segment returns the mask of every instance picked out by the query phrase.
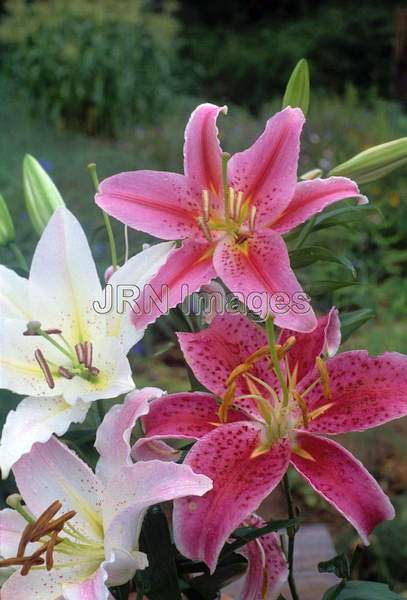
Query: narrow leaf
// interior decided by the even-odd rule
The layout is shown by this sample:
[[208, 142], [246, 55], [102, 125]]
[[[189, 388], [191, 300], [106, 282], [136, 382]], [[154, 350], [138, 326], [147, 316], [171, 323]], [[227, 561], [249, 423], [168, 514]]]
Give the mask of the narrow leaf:
[[290, 261], [293, 268], [300, 268], [308, 266], [318, 261], [328, 262], [340, 264], [351, 271], [353, 277], [356, 278], [356, 271], [350, 260], [344, 256], [337, 256], [330, 250], [326, 248], [317, 246], [307, 246], [309, 247], [300, 248], [290, 251]]
[[341, 322], [341, 336], [342, 342], [346, 341], [352, 334], [364, 324], [371, 319], [374, 318], [375, 314], [373, 310], [366, 308], [346, 313], [342, 313], [340, 318]]
[[326, 294], [346, 287], [358, 285], [362, 285], [361, 283], [353, 281], [326, 280], [325, 280], [315, 281], [311, 282], [306, 286], [306, 290], [308, 294], [312, 297], [314, 296]]
[[345, 585], [341, 584], [329, 589], [323, 596], [322, 600], [402, 600], [402, 596], [391, 591], [386, 584], [374, 582], [356, 581], [350, 581], [345, 583]]

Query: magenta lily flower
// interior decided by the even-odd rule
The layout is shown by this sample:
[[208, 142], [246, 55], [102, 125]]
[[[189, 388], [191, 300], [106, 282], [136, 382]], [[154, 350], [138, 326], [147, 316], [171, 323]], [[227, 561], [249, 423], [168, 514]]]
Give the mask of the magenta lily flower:
[[37, 443], [13, 465], [13, 471], [17, 485], [26, 505], [21, 505], [21, 496], [8, 501], [11, 507], [0, 511], [0, 568], [12, 568], [12, 573], [1, 588], [1, 600], [63, 600], [110, 600], [109, 586], [121, 585], [130, 580], [138, 569], [144, 569], [148, 564], [147, 556], [138, 549], [138, 540], [145, 511], [151, 505], [185, 495], [201, 495], [211, 488], [211, 481], [203, 474], [195, 474], [189, 466], [155, 460], [133, 464], [130, 458], [130, 429], [135, 420], [149, 411], [149, 399], [159, 396], [162, 392], [154, 388], [147, 388], [127, 395], [124, 405], [114, 406], [106, 416], [98, 431], [97, 442], [100, 458], [96, 474], [73, 452], [54, 437], [43, 444]]
[[[206, 474], [213, 480], [213, 489], [201, 498], [192, 500], [187, 498], [174, 502], [175, 539], [181, 552], [192, 559], [204, 560], [213, 571], [222, 546], [231, 533], [275, 488], [291, 464], [317, 492], [336, 508], [357, 530], [364, 543], [368, 545], [368, 536], [377, 524], [394, 516], [392, 505], [377, 483], [358, 460], [339, 444], [325, 436], [372, 428], [407, 414], [407, 357], [396, 352], [371, 358], [366, 351], [353, 351], [334, 356], [341, 340], [337, 311], [333, 308], [328, 315], [319, 319], [317, 328], [310, 334], [296, 334], [294, 339], [291, 331], [282, 330], [276, 347], [288, 393], [284, 394], [270, 365], [268, 342], [264, 330], [242, 315], [228, 314], [217, 316], [208, 328], [198, 333], [183, 333], [178, 336], [184, 355], [199, 381], [213, 393], [196, 392], [174, 394], [153, 401], [149, 414], [142, 419], [146, 438], [139, 440], [133, 451], [135, 456], [144, 453], [149, 444], [173, 438], [197, 440], [185, 459], [195, 472]], [[325, 361], [320, 356], [324, 353], [332, 356]]]
[[[216, 121], [220, 112], [226, 113], [226, 108], [203, 103], [192, 113], [185, 132], [184, 159], [184, 175], [167, 172], [143, 171], [121, 173], [104, 180], [95, 201], [105, 211], [129, 226], [167, 240], [183, 240], [182, 246], [172, 251], [170, 257], [151, 282], [155, 294], [162, 298], [164, 288], [168, 289], [168, 309], [181, 302], [186, 289], [191, 294], [218, 275], [232, 292], [242, 298], [247, 306], [264, 317], [274, 313], [276, 325], [299, 331], [312, 331], [316, 325], [316, 318], [308, 304], [303, 310], [305, 295], [290, 266], [288, 252], [282, 236], [327, 206], [345, 198], [356, 197], [362, 202], [366, 201], [353, 181], [343, 177], [297, 182], [297, 170], [300, 134], [304, 123], [304, 115], [300, 109], [287, 108], [276, 114], [267, 122], [265, 130], [250, 148], [232, 156], [228, 162], [224, 182], [222, 162], [226, 165], [219, 142]], [[157, 317], [157, 310], [149, 310], [149, 304], [140, 308], [144, 313], [133, 318], [136, 323], [145, 325]], [[278, 311], [275, 303], [280, 293], [285, 295], [287, 308]]]

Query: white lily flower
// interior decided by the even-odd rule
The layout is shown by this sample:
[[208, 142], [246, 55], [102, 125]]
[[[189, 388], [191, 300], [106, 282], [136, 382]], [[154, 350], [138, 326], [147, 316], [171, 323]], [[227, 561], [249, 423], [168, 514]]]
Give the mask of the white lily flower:
[[[0, 344], [0, 387], [28, 396], [7, 418], [0, 446], [0, 465], [4, 478], [14, 462], [38, 441], [45, 442], [54, 432], [62, 436], [72, 422], [83, 422], [91, 401], [113, 398], [134, 388], [130, 366], [126, 356], [130, 348], [142, 338], [144, 332], [129, 324], [129, 308], [119, 315], [113, 306], [110, 312], [96, 312], [94, 303], [98, 301], [103, 305], [103, 292], [87, 240], [79, 222], [66, 208], [60, 208], [52, 216], [35, 250], [28, 281], [4, 266], [0, 266], [0, 326], [2, 333]], [[167, 242], [155, 245], [133, 257], [113, 274], [109, 282], [110, 290], [114, 292], [118, 285], [134, 285], [142, 289], [165, 262], [174, 245]]]
[[14, 508], [0, 511], [0, 572], [11, 567], [14, 571], [2, 586], [1, 600], [26, 600], [34, 597], [38, 600], [106, 600], [110, 598], [108, 587], [124, 584], [130, 580], [138, 569], [144, 569], [148, 564], [146, 555], [138, 550], [138, 540], [145, 511], [150, 505], [187, 496], [201, 496], [211, 489], [212, 483], [208, 477], [194, 473], [189, 466], [155, 460], [133, 464], [130, 458], [129, 440], [131, 427], [140, 416], [147, 413], [149, 400], [161, 394], [160, 390], [148, 388], [128, 395], [124, 404], [113, 408], [107, 415], [98, 432], [98, 439], [103, 467], [96, 475], [78, 456], [54, 437], [43, 444], [37, 444], [12, 467], [17, 485], [25, 504], [21, 506], [21, 498], [11, 498], [8, 504]]

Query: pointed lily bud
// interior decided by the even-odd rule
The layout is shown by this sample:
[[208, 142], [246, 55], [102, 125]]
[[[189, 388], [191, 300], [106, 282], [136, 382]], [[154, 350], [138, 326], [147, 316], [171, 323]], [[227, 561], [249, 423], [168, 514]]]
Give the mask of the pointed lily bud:
[[56, 209], [66, 206], [57, 188], [50, 177], [35, 158], [27, 153], [23, 161], [23, 183], [26, 206], [31, 221], [34, 228], [38, 235], [41, 235], [50, 218]]
[[300, 178], [302, 180], [311, 180], [317, 178], [319, 178], [322, 174], [323, 173], [321, 169], [315, 168], [301, 175]]
[[2, 195], [0, 193], [0, 246], [5, 246], [14, 241], [15, 239], [15, 231], [12, 219], [10, 214], [6, 203]]
[[368, 183], [383, 177], [392, 171], [407, 163], [407, 137], [403, 137], [368, 149], [362, 152], [345, 162], [335, 167], [330, 171], [329, 175], [342, 176], [346, 176], [351, 178], [358, 183]]
[[308, 63], [305, 59], [301, 59], [297, 64], [292, 73], [287, 84], [282, 104], [283, 109], [289, 106], [293, 108], [299, 107], [306, 116], [309, 107], [310, 95], [310, 83]]

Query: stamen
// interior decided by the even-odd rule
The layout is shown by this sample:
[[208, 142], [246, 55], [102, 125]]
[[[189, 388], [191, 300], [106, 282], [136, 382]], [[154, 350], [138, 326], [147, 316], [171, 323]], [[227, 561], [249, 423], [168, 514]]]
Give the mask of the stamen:
[[56, 386], [52, 376], [51, 371], [47, 362], [41, 350], [36, 348], [34, 355], [43, 373], [48, 386], [52, 389]]
[[33, 528], [32, 537], [35, 537], [38, 532], [42, 530], [45, 525], [54, 517], [57, 512], [61, 509], [62, 505], [60, 501], [56, 500], [39, 516]]
[[75, 350], [78, 361], [80, 364], [84, 364], [85, 360], [85, 351], [84, 347], [82, 343], [79, 343], [75, 345]]
[[234, 189], [230, 187], [228, 190], [228, 215], [233, 221], [236, 220], [235, 213], [235, 193]]
[[96, 376], [100, 373], [100, 371], [97, 367], [91, 366], [89, 370], [91, 374], [91, 375]]
[[93, 347], [91, 342], [87, 341], [86, 340], [83, 344], [84, 352], [84, 364], [86, 368], [90, 369], [92, 366]]
[[255, 229], [256, 217], [257, 208], [256, 206], [252, 206], [250, 209], [249, 218], [249, 229], [251, 233], [254, 233]]
[[58, 370], [58, 373], [63, 377], [66, 379], [70, 380], [71, 379], [74, 377], [74, 374], [66, 368], [61, 366], [60, 366]]
[[209, 212], [210, 204], [209, 195], [208, 191], [204, 189], [202, 192], [202, 203], [203, 217], [205, 222], [208, 222], [210, 217]]
[[17, 552], [17, 558], [20, 558], [24, 556], [25, 551], [27, 544], [28, 544], [31, 537], [34, 526], [32, 523], [28, 523], [25, 528], [23, 532], [22, 536], [20, 540]]
[[197, 220], [205, 237], [209, 242], [213, 241], [211, 233], [207, 223], [204, 218], [205, 217], [200, 216]]
[[59, 335], [62, 334], [62, 330], [55, 328], [51, 328], [53, 329], [49, 329], [45, 330], [45, 334], [46, 333], [49, 335], [55, 334]]
[[325, 363], [321, 357], [316, 357], [316, 367], [319, 372], [324, 395], [326, 399], [331, 400], [332, 396], [329, 380], [330, 382], [329, 373], [327, 367]]
[[241, 191], [239, 191], [237, 195], [237, 197], [235, 205], [235, 209], [236, 219], [234, 220], [240, 221], [242, 205], [243, 205], [243, 192]]
[[296, 339], [294, 336], [290, 336], [284, 343], [284, 344], [279, 347], [277, 353], [279, 359], [282, 360], [285, 356], [295, 344], [296, 343]]
[[293, 447], [292, 450], [292, 452], [303, 458], [307, 460], [312, 460], [310, 461], [316, 462], [316, 460], [309, 452], [302, 448], [298, 447]]
[[303, 398], [299, 392], [295, 390], [292, 391], [293, 396], [301, 410], [303, 421], [303, 425], [305, 429], [307, 429], [309, 425], [308, 407], [307, 406]]
[[313, 411], [308, 415], [309, 420], [313, 420], [318, 417], [325, 413], [328, 410], [336, 403], [332, 402], [321, 406]]

